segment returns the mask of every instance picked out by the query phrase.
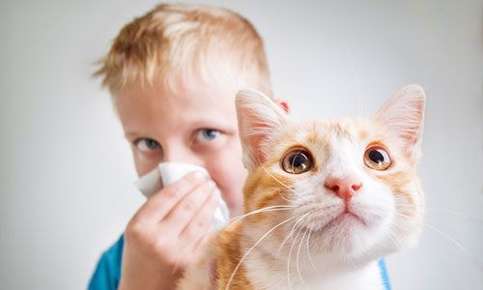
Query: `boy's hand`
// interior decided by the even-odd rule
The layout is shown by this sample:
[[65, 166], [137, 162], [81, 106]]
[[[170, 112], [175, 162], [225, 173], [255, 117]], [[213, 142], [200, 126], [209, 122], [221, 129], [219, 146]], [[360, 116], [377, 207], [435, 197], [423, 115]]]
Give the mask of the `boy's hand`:
[[213, 193], [216, 189], [215, 183], [203, 175], [195, 172], [187, 175], [178, 181], [164, 188], [159, 192], [151, 196], [141, 207], [129, 222], [125, 232], [125, 241], [122, 264], [121, 279], [119, 289], [124, 290], [148, 290], [152, 289], [161, 290], [174, 289], [177, 281], [185, 268], [196, 260], [199, 249], [212, 229], [212, 223], [213, 213], [216, 207], [216, 200]]

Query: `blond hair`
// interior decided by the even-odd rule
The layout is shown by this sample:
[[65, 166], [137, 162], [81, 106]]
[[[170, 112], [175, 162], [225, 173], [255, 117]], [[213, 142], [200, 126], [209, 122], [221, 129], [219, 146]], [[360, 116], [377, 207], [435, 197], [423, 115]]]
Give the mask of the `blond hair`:
[[160, 81], [168, 85], [171, 90], [175, 90], [182, 78], [198, 77], [203, 81], [213, 82], [220, 84], [228, 85], [237, 90], [246, 87], [252, 87], [262, 91], [268, 95], [272, 95], [269, 70], [262, 39], [250, 22], [238, 14], [229, 10], [215, 7], [174, 4], [161, 4], [146, 14], [125, 25], [115, 39], [107, 55], [99, 62], [100, 66], [94, 75], [102, 77], [103, 86], [107, 87], [114, 95], [125, 86], [129, 84], [151, 85]]

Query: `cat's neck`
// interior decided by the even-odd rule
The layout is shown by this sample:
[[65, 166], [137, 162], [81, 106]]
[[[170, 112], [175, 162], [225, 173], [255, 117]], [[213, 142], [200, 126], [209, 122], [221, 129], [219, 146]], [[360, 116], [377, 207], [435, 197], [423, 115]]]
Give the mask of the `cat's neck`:
[[299, 261], [302, 265], [296, 266], [296, 259], [292, 259], [292, 263], [290, 266], [286, 257], [281, 258], [276, 261], [272, 259], [267, 259], [265, 255], [259, 251], [255, 251], [252, 256], [245, 261], [244, 265], [246, 270], [246, 274], [255, 289], [280, 290], [353, 290], [383, 290], [384, 288], [382, 284], [378, 265], [376, 261], [367, 264], [354, 270], [336, 271], [327, 271], [317, 268], [322, 266], [316, 266], [315, 273], [320, 273], [320, 275], [314, 275], [313, 268], [310, 274], [304, 271], [307, 265], [307, 261]]
[[297, 244], [293, 246], [286, 245], [282, 247], [277, 239], [267, 239], [251, 249], [256, 242], [249, 237], [257, 237], [260, 233], [255, 233], [251, 230], [244, 229], [244, 237], [240, 244], [242, 253], [248, 254], [243, 262], [247, 277], [255, 289], [280, 290], [367, 290], [383, 290], [383, 286], [377, 261], [359, 263], [355, 267], [356, 261], [350, 264], [337, 262], [341, 259], [327, 256], [321, 257], [313, 257], [309, 260], [310, 251], [307, 251], [306, 245]]

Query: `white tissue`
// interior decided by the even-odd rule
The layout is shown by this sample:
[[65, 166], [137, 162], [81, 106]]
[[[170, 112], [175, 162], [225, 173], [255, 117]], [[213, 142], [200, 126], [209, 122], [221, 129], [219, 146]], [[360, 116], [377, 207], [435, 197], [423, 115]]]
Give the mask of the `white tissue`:
[[[172, 162], [166, 162], [160, 164], [153, 170], [148, 173], [135, 182], [135, 186], [148, 198], [154, 193], [160, 190], [165, 186], [170, 184], [178, 180], [190, 172], [198, 171], [208, 176], [208, 172], [202, 167], [186, 163]], [[215, 191], [216, 197], [218, 201], [218, 206], [215, 211], [213, 219], [214, 227], [217, 230], [225, 226], [229, 220], [229, 212], [226, 204], [219, 193], [219, 191]]]

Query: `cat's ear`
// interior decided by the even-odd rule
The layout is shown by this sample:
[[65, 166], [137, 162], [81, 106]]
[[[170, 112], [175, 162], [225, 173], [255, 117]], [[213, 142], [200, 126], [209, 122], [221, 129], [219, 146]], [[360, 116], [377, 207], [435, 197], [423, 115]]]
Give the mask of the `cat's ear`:
[[281, 128], [287, 123], [288, 119], [286, 111], [267, 96], [258, 91], [250, 89], [251, 90], [243, 90], [239, 91], [236, 97], [236, 106], [237, 112], [239, 133], [243, 150], [243, 161], [245, 166], [248, 170], [252, 170], [266, 160], [271, 140], [277, 129]]
[[395, 134], [401, 143], [403, 149], [409, 157], [419, 158], [420, 154], [424, 122], [425, 100], [425, 92], [421, 86], [413, 84], [402, 88], [395, 93], [379, 110], [375, 116], [376, 121], [388, 128], [391, 133]]

